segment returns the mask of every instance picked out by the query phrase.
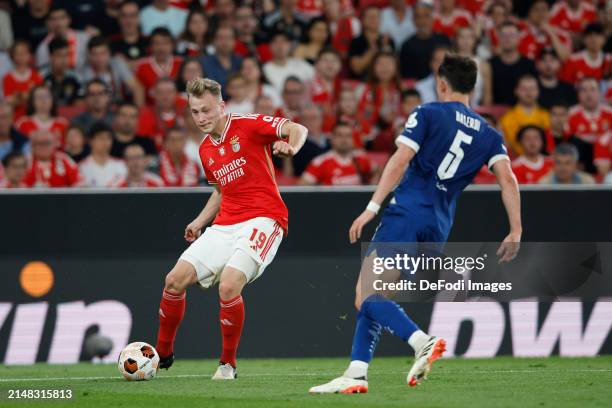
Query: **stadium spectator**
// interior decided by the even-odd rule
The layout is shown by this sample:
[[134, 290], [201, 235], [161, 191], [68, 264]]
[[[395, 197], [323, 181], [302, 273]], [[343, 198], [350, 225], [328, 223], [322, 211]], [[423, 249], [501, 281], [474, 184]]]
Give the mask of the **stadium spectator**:
[[538, 84], [536, 79], [532, 76], [525, 76], [519, 79], [516, 89], [517, 103], [512, 109], [504, 114], [500, 120], [500, 127], [504, 135], [505, 141], [516, 155], [520, 155], [524, 153], [522, 147], [517, 139], [518, 131], [523, 127], [529, 125], [534, 125], [546, 130], [550, 128], [550, 120], [549, 113], [538, 105]]
[[268, 83], [263, 74], [262, 68], [256, 57], [245, 57], [242, 61], [240, 72], [245, 81], [245, 90], [248, 99], [249, 99], [254, 103], [259, 96], [264, 95], [271, 98], [274, 106], [281, 106], [282, 101], [278, 90]]
[[0, 51], [5, 50], [12, 46], [14, 39], [13, 29], [10, 16], [8, 12], [0, 8]]
[[20, 39], [28, 41], [32, 48], [36, 49], [40, 43], [48, 35], [48, 29], [46, 23], [50, 8], [51, 2], [47, 0], [29, 0], [22, 6], [16, 8], [12, 14], [12, 25], [15, 39]]
[[144, 105], [144, 89], [123, 59], [111, 56], [111, 52], [107, 38], [100, 36], [96, 36], [91, 38], [88, 44], [88, 58], [87, 63], [79, 72], [81, 82], [85, 83], [96, 77], [106, 83], [114, 100], [118, 102], [127, 99], [132, 99], [139, 106]]
[[553, 168], [548, 174], [540, 179], [539, 184], [595, 184], [594, 178], [588, 173], [578, 170], [578, 149], [573, 145], [565, 143], [556, 147], [553, 153]]
[[376, 55], [380, 52], [393, 52], [395, 48], [393, 41], [389, 35], [380, 33], [380, 12], [378, 8], [373, 6], [369, 6], [364, 8], [361, 13], [361, 18], [362, 30], [361, 35], [353, 39], [350, 44], [348, 54], [350, 69], [353, 77], [359, 79], [363, 80], [367, 79], [369, 69]]
[[469, 12], [457, 6], [456, 1], [454, 0], [440, 0], [438, 4], [438, 11], [434, 13], [433, 24], [433, 32], [444, 35], [450, 39], [454, 38], [458, 29], [465, 27], [469, 27], [473, 25], [472, 17]]
[[545, 145], [545, 134], [542, 128], [533, 125], [529, 125], [520, 129], [517, 136], [518, 143], [522, 146], [523, 154], [513, 160], [512, 165], [513, 172], [516, 176], [519, 183], [524, 184], [531, 184], [538, 183], [540, 179], [549, 173], [553, 165], [552, 159], [544, 155]]
[[89, 156], [80, 162], [79, 167], [80, 172], [83, 178], [83, 185], [87, 187], [116, 187], [124, 178], [127, 172], [126, 166], [123, 161], [112, 157], [110, 154], [114, 138], [112, 129], [101, 121], [92, 125], [88, 135], [89, 144], [91, 148], [91, 152]]
[[220, 83], [224, 87], [227, 79], [231, 74], [238, 71], [241, 63], [241, 59], [238, 55], [234, 53], [235, 45], [235, 35], [232, 26], [221, 26], [215, 31], [213, 41], [214, 53], [202, 56], [200, 59], [203, 69], [208, 78], [212, 79]]
[[438, 46], [432, 54], [430, 63], [431, 73], [426, 77], [416, 82], [414, 87], [419, 94], [423, 103], [427, 103], [436, 102], [438, 99], [436, 87], [436, 78], [438, 69], [442, 63], [446, 54], [448, 51], [448, 47], [444, 46]]
[[331, 150], [316, 157], [312, 161], [306, 168], [299, 181], [299, 184], [306, 185], [349, 185], [372, 184], [376, 183], [378, 178], [378, 170], [375, 163], [369, 159], [367, 155], [362, 151], [353, 149], [353, 139], [351, 126], [341, 122], [337, 122], [334, 128], [330, 140]]
[[476, 55], [476, 45], [478, 40], [476, 31], [471, 27], [463, 27], [456, 30], [455, 41], [455, 52], [459, 55], [474, 58], [478, 66], [477, 78], [474, 90], [470, 100], [471, 106], [488, 106], [492, 104], [493, 94], [491, 78], [491, 67], [489, 62]]
[[111, 37], [110, 47], [113, 55], [123, 57], [134, 71], [138, 61], [146, 56], [149, 43], [147, 37], [141, 34], [139, 23], [139, 14], [140, 8], [139, 3], [135, 0], [129, 0], [121, 3], [118, 10], [118, 15], [119, 31]]
[[342, 56], [343, 58], [347, 56], [352, 39], [358, 37], [361, 31], [361, 25], [359, 20], [350, 13], [345, 12], [346, 8], [341, 4], [341, 0], [327, 0], [323, 2], [323, 12], [330, 28], [332, 45]]
[[441, 45], [446, 45], [450, 46], [450, 41], [446, 36], [439, 34], [433, 32], [433, 11], [431, 5], [423, 3], [418, 3], [414, 8], [414, 24], [417, 32], [401, 45], [400, 58], [401, 74], [403, 78], [419, 80], [424, 78], [431, 74], [430, 63], [432, 55], [434, 49]]
[[542, 107], [549, 109], [553, 104], [564, 103], [570, 105], [576, 104], [576, 92], [573, 86], [565, 82], [558, 79], [561, 64], [553, 48], [548, 47], [543, 49], [538, 60], [536, 62], [536, 66], [538, 73], [538, 81], [540, 93], [538, 102]]
[[[185, 125], [185, 131], [187, 135], [187, 139], [184, 151], [189, 159], [197, 163], [200, 170], [200, 174], [203, 174], [203, 169], [199, 152], [199, 148], [203, 139], [205, 135], [200, 131], [193, 120], [190, 110], [186, 108], [184, 117]], [[256, 110], [257, 113], [261, 111]]]
[[270, 84], [281, 93], [283, 89], [285, 82], [289, 76], [295, 76], [302, 81], [310, 81], [314, 76], [314, 68], [304, 60], [289, 57], [291, 48], [290, 39], [284, 31], [278, 31], [271, 34], [270, 47], [272, 54], [272, 59], [263, 65], [263, 71]]
[[140, 60], [137, 65], [135, 71], [136, 77], [148, 92], [146, 94], [146, 104], [153, 104], [152, 94], [152, 90], [160, 78], [167, 78], [176, 79], [183, 61], [182, 57], [173, 55], [174, 47], [174, 41], [172, 35], [166, 28], [160, 27], [154, 29], [150, 37], [151, 55]]
[[272, 98], [266, 95], [261, 95], [255, 100], [254, 111], [262, 114], [268, 116], [275, 116], [277, 112], [277, 108], [274, 103]]
[[26, 188], [27, 186], [24, 182], [25, 175], [28, 167], [28, 162], [27, 158], [23, 153], [17, 152], [12, 152], [2, 158], [2, 164], [4, 176], [0, 180], [0, 189], [5, 188]]
[[122, 159], [127, 146], [133, 144], [138, 144], [143, 148], [148, 158], [150, 164], [157, 155], [157, 150], [154, 142], [152, 138], [146, 135], [142, 135], [136, 134], [136, 130], [139, 116], [139, 111], [137, 106], [129, 102], [124, 102], [118, 106], [116, 113], [114, 124], [114, 138], [110, 155], [116, 158]]
[[50, 90], [59, 106], [73, 105], [77, 100], [82, 97], [82, 86], [77, 76], [73, 71], [69, 69], [69, 47], [67, 41], [62, 38], [54, 38], [49, 44], [50, 63], [48, 67], [44, 72], [44, 83]]
[[29, 45], [25, 40], [17, 40], [11, 47], [9, 51], [10, 57], [14, 68], [7, 72], [2, 80], [3, 94], [6, 99], [13, 105], [14, 109], [15, 117], [18, 118], [25, 115], [29, 93], [33, 87], [41, 84], [43, 80], [36, 69], [32, 67], [32, 56]]
[[168, 130], [164, 143], [164, 147], [159, 156], [159, 165], [160, 175], [166, 186], [173, 187], [186, 187], [197, 186], [200, 173], [199, 165], [185, 154], [185, 149], [187, 141], [187, 136], [185, 132], [182, 128], [175, 127]]
[[612, 160], [612, 133], [609, 131], [603, 136], [599, 138], [594, 147], [594, 158], [593, 162], [597, 170], [598, 175], [603, 179], [610, 171], [611, 164]]
[[183, 113], [187, 105], [187, 101], [179, 96], [174, 81], [168, 78], [163, 78], [158, 81], [153, 90], [154, 105], [150, 106], [146, 106], [140, 110], [137, 129], [137, 133], [151, 137], [154, 141], [157, 149], [161, 149], [167, 130], [176, 126], [184, 127], [184, 117]]
[[549, 24], [549, 10], [550, 6], [546, 0], [535, 0], [530, 5], [526, 21], [527, 27], [523, 32], [519, 44], [519, 50], [522, 55], [533, 60], [537, 58], [543, 48], [551, 46], [559, 57], [561, 61], [565, 61], [570, 55], [572, 48], [572, 44], [571, 37], [565, 32]]
[[266, 30], [274, 32], [284, 32], [291, 41], [299, 41], [303, 36], [306, 30], [307, 24], [307, 20], [297, 9], [297, 2], [294, 0], [280, 0], [278, 10], [277, 10], [264, 17], [263, 24]]
[[590, 23], [584, 30], [582, 38], [585, 49], [571, 55], [565, 62], [562, 70], [560, 74], [561, 79], [569, 83], [575, 84], [581, 79], [585, 77], [592, 77], [598, 80], [607, 79], [611, 73], [612, 65], [612, 55], [602, 52], [606, 39], [603, 26], [598, 23]]
[[409, 116], [413, 111], [416, 107], [423, 103], [419, 93], [416, 89], [409, 89], [402, 92], [402, 96], [400, 110], [399, 114], [396, 118], [393, 123], [393, 135], [397, 136], [401, 134], [405, 127], [406, 122]]
[[38, 85], [32, 89], [28, 100], [27, 115], [22, 117], [15, 122], [15, 128], [24, 135], [29, 137], [32, 133], [40, 130], [44, 130], [53, 134], [56, 138], [56, 142], [58, 146], [63, 146], [65, 132], [69, 124], [66, 119], [57, 115], [57, 105], [49, 88], [43, 85]]
[[13, 152], [28, 154], [30, 150], [29, 140], [24, 135], [14, 128], [13, 123], [13, 108], [8, 102], [0, 100], [0, 161], [9, 154]]
[[50, 132], [46, 130], [39, 130], [31, 134], [32, 159], [28, 170], [24, 178], [24, 183], [29, 187], [75, 187], [82, 185], [82, 179], [77, 165], [69, 156], [57, 149], [56, 137]]
[[85, 87], [85, 111], [73, 118], [71, 124], [81, 127], [85, 133], [88, 133], [92, 124], [98, 121], [103, 121], [108, 125], [112, 125], [114, 115], [110, 108], [111, 97], [110, 92], [106, 83], [96, 78], [88, 82]]
[[231, 23], [234, 18], [236, 10], [236, 0], [214, 0], [214, 7], [209, 9], [210, 13], [209, 15], [210, 21], [211, 32], [215, 32], [218, 27], [225, 25], [231, 25]]
[[386, 34], [392, 39], [394, 44], [398, 47], [406, 41], [410, 37], [415, 34], [416, 30], [413, 20], [413, 13], [412, 8], [407, 5], [405, 0], [390, 0], [390, 4], [381, 11], [381, 26], [380, 30], [382, 34]]
[[279, 116], [287, 118], [292, 121], [299, 122], [299, 114], [307, 102], [306, 89], [305, 85], [298, 77], [290, 76], [286, 80], [283, 89], [282, 96], [283, 104], [275, 116]]
[[346, 88], [340, 92], [335, 116], [325, 119], [322, 130], [326, 133], [331, 133], [336, 123], [342, 122], [350, 125], [353, 130], [353, 146], [358, 149], [362, 148], [371, 142], [375, 135], [371, 125], [359, 112], [359, 101], [354, 90], [350, 88]]
[[308, 136], [304, 144], [300, 150], [300, 154], [293, 156], [290, 161], [291, 165], [291, 170], [285, 173], [292, 176], [300, 177], [310, 162], [316, 157], [330, 149], [329, 140], [329, 135], [323, 132], [322, 128], [323, 122], [323, 111], [320, 105], [310, 104], [305, 106], [300, 115], [300, 123], [308, 129]]
[[164, 187], [164, 182], [160, 177], [150, 172], [146, 171], [147, 164], [147, 160], [144, 149], [140, 145], [132, 144], [127, 146], [124, 152], [124, 159], [128, 170], [127, 175], [124, 180], [119, 183], [119, 187]]
[[145, 7], [140, 12], [140, 24], [142, 31], [145, 35], [152, 35], [155, 29], [162, 27], [166, 28], [171, 33], [174, 38], [176, 38], [184, 31], [188, 14], [186, 11], [170, 6], [169, 0], [153, 0], [152, 3]]
[[193, 57], [207, 52], [208, 41], [207, 37], [208, 23], [208, 19], [202, 9], [192, 9], [189, 13], [186, 22], [185, 31], [179, 36], [177, 44], [177, 53], [187, 57]]
[[49, 52], [48, 45], [50, 41], [57, 37], [65, 38], [69, 45], [69, 67], [72, 69], [80, 69], [85, 65], [87, 56], [87, 46], [90, 36], [88, 33], [76, 30], [70, 28], [71, 23], [71, 19], [66, 9], [58, 6], [53, 6], [48, 15], [46, 22], [48, 29], [48, 35], [41, 41], [36, 50], [36, 64], [40, 69], [49, 64]]
[[581, 0], [560, 0], [555, 3], [551, 11], [549, 20], [550, 24], [561, 29], [577, 35], [581, 33], [586, 25], [593, 22], [597, 19], [597, 12], [594, 6], [590, 2]]
[[259, 29], [259, 22], [253, 11], [252, 7], [246, 4], [242, 4], [236, 8], [233, 25], [236, 33], [236, 44], [234, 52], [242, 58], [246, 58], [254, 55], [259, 61], [266, 62], [270, 60], [272, 56], [268, 42], [264, 31]]
[[477, 26], [482, 32], [482, 40], [478, 52], [481, 56], [489, 58], [499, 54], [499, 48], [500, 28], [506, 23], [517, 23], [511, 13], [511, 4], [502, 0], [495, 0], [488, 7], [485, 15], [481, 15], [477, 20]]
[[341, 85], [341, 80], [339, 76], [342, 66], [342, 62], [341, 57], [338, 52], [330, 48], [326, 48], [321, 51], [316, 59], [315, 68], [315, 75], [310, 84], [310, 88], [309, 92], [312, 102], [320, 105], [326, 112], [330, 113], [334, 111]]
[[548, 153], [552, 153], [554, 147], [571, 138], [568, 127], [568, 106], [562, 101], [558, 102], [549, 107], [550, 127], [546, 132], [546, 149]]
[[66, 131], [65, 142], [63, 150], [74, 162], [79, 163], [86, 158], [90, 154], [91, 150], [90, 146], [87, 143], [85, 135], [82, 129], [77, 126], [70, 125]]
[[177, 90], [183, 98], [187, 99], [186, 84], [191, 80], [197, 77], [205, 77], [201, 64], [195, 57], [191, 57], [184, 60], [179, 71], [179, 73], [176, 79], [176, 84]]
[[303, 59], [313, 65], [314, 65], [320, 52], [327, 46], [330, 40], [330, 31], [326, 20], [320, 16], [311, 20], [308, 25], [305, 38], [303, 38], [301, 43], [295, 48], [292, 55], [294, 58]]
[[226, 90], [229, 98], [226, 104], [226, 112], [244, 114], [252, 113], [254, 106], [253, 102], [248, 97], [246, 93], [246, 82], [242, 76], [238, 73], [232, 75], [227, 79]]
[[537, 75], [534, 62], [521, 55], [518, 49], [519, 37], [519, 29], [514, 23], [506, 22], [499, 29], [499, 54], [493, 57], [490, 61], [492, 78], [493, 96], [493, 104], [514, 105], [516, 102], [515, 89], [520, 78], [526, 75]]
[[580, 162], [584, 170], [590, 173], [595, 173], [596, 169], [593, 163], [593, 146], [600, 138], [605, 136], [609, 132], [612, 127], [612, 108], [600, 102], [601, 96], [598, 81], [592, 78], [584, 78], [578, 82], [578, 96], [579, 104], [571, 108], [569, 113], [568, 124], [569, 134], [576, 136], [571, 142], [575, 144], [579, 151]]
[[65, 7], [72, 19], [72, 27], [79, 30], [83, 30], [89, 33], [93, 36], [98, 35], [102, 35], [107, 36], [118, 31], [117, 16], [117, 7], [122, 0], [106, 0], [102, 1], [96, 0], [75, 1], [71, 0], [52, 0], [56, 3]]

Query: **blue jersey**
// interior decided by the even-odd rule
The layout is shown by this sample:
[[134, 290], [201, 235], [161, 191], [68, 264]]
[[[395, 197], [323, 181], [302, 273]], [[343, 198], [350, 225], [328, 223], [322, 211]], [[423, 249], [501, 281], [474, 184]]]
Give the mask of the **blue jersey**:
[[402, 134], [396, 139], [396, 143], [406, 145], [413, 149], [416, 153], [400, 183], [395, 190], [393, 199], [385, 211], [374, 241], [383, 242], [442, 242], [446, 240], [452, 226], [457, 199], [485, 163], [490, 167], [499, 160], [509, 159], [501, 134], [489, 125], [486, 120], [461, 103], [455, 102], [436, 103], [421, 105], [409, 116]]

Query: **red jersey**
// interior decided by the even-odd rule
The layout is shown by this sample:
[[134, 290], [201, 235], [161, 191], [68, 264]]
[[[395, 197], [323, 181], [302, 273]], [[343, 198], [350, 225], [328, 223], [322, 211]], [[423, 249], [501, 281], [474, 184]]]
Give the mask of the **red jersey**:
[[57, 150], [53, 155], [50, 161], [46, 162], [42, 162], [33, 158], [30, 168], [26, 174], [23, 181], [28, 187], [72, 187], [82, 184], [82, 178], [79, 172], [78, 165], [66, 154]]
[[597, 12], [595, 7], [590, 3], [583, 1], [580, 2], [577, 11], [572, 11], [564, 0], [559, 2], [555, 3], [551, 10], [551, 13], [549, 21], [550, 24], [564, 30], [577, 34], [581, 34], [585, 26], [597, 19]]
[[485, 13], [484, 6], [489, 2], [486, 0], [457, 0], [456, 5], [470, 12], [474, 16]]
[[323, 112], [332, 112], [335, 108], [341, 85], [341, 81], [337, 77], [330, 86], [317, 75], [315, 75], [310, 86], [310, 91], [311, 99], [314, 104], [320, 105]]
[[167, 130], [176, 127], [184, 127], [184, 117], [183, 113], [188, 102], [182, 97], [177, 97], [176, 105], [176, 110], [162, 113], [157, 112], [154, 107], [148, 106], [141, 108], [136, 133], [142, 135], [146, 135], [154, 140], [158, 150], [160, 150]]
[[534, 184], [539, 182], [539, 180], [550, 172], [553, 166], [553, 162], [551, 158], [544, 156], [540, 156], [537, 162], [532, 162], [526, 159], [525, 156], [520, 156], [512, 162], [512, 169], [517, 178], [518, 182], [522, 184]]
[[376, 166], [367, 156], [363, 151], [357, 150], [347, 157], [342, 157], [332, 150], [316, 157], [312, 161], [305, 170], [303, 176], [307, 180], [322, 185], [354, 185], [367, 184], [376, 168]]
[[580, 104], [570, 108], [568, 120], [569, 134], [574, 135], [586, 142], [593, 144], [601, 137], [610, 131], [612, 124], [612, 107], [605, 105], [600, 105], [599, 109], [593, 113], [587, 112]]
[[[17, 93], [23, 93], [27, 94], [34, 86], [42, 84], [43, 80], [36, 69], [29, 69], [23, 76], [15, 71], [8, 72], [4, 77], [2, 83], [4, 96], [9, 97]], [[17, 119], [26, 113], [26, 104], [22, 104], [15, 107], [15, 119]]]
[[118, 183], [118, 187], [122, 188], [133, 187], [164, 187], [165, 185], [163, 180], [158, 176], [154, 174], [149, 172], [145, 172], [142, 182], [130, 182], [126, 179], [124, 179]]
[[159, 156], [159, 167], [160, 175], [166, 186], [170, 186], [175, 187], [179, 186], [184, 187], [196, 186], [198, 182], [200, 170], [198, 164], [192, 160], [188, 158], [186, 154], [183, 155], [178, 166], [176, 164], [171, 158], [167, 151], [162, 151]]
[[324, 119], [322, 130], [326, 133], [331, 133], [336, 123], [341, 122], [349, 124], [353, 129], [353, 148], [359, 149], [363, 147], [366, 141], [372, 138], [372, 128], [369, 122], [363, 119], [358, 118], [359, 115], [351, 116], [345, 115], [341, 115], [337, 117], [333, 116], [329, 116]]
[[457, 28], [467, 27], [472, 24], [472, 19], [470, 13], [461, 9], [454, 9], [450, 16], [444, 16], [438, 13], [434, 13], [434, 18], [432, 30], [437, 33], [445, 35], [449, 38], [454, 38]]
[[368, 83], [363, 88], [358, 106], [358, 113], [373, 126], [377, 125], [380, 118], [383, 113], [389, 113], [394, 117], [400, 113], [401, 98], [401, 94], [398, 88], [394, 84], [390, 84], [386, 89], [383, 85], [372, 85]]
[[603, 164], [609, 164], [612, 159], [612, 132], [608, 132], [597, 140], [597, 144], [595, 142], [593, 156], [594, 154], [594, 164], [602, 163]]
[[52, 117], [51, 120], [45, 123], [32, 116], [24, 116], [15, 122], [15, 128], [24, 135], [29, 137], [34, 131], [45, 130], [51, 132], [56, 136], [56, 140], [61, 147], [64, 143], [64, 136], [69, 123], [64, 117]]
[[560, 74], [560, 79], [566, 82], [574, 84], [584, 77], [592, 77], [598, 80], [604, 79], [610, 71], [612, 66], [612, 55], [601, 52], [596, 60], [591, 60], [585, 50], [571, 55], [564, 64]]
[[147, 103], [150, 104], [153, 102], [151, 94], [153, 87], [160, 78], [168, 77], [172, 79], [176, 79], [183, 61], [182, 57], [174, 56], [168, 64], [162, 66], [157, 63], [153, 57], [145, 57], [139, 61], [135, 69], [135, 76], [137, 78], [147, 91]]
[[[519, 43], [519, 52], [526, 57], [534, 60], [538, 58], [543, 48], [550, 47], [552, 46], [552, 42], [548, 34], [541, 32], [532, 26], [530, 26], [524, 30]], [[571, 37], [565, 32], [559, 29], [555, 28], [554, 29], [561, 43], [571, 51], [572, 49], [572, 44]]]
[[483, 165], [479, 171], [475, 176], [472, 182], [474, 184], [493, 184], [497, 182], [496, 176], [489, 169], [486, 165]]
[[258, 217], [266, 217], [276, 220], [286, 232], [288, 225], [288, 211], [280, 195], [274, 176], [270, 144], [281, 139], [282, 126], [289, 120], [285, 118], [267, 116], [259, 114], [229, 114], [223, 133], [217, 141], [207, 134], [200, 145], [199, 152], [203, 168], [209, 183], [218, 185], [222, 195], [221, 208], [215, 219], [213, 224], [232, 225]]

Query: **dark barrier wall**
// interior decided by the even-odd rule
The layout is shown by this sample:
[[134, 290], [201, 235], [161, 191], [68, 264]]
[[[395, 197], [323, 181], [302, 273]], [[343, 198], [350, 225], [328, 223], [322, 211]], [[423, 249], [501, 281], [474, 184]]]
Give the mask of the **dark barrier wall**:
[[[135, 339], [155, 343], [158, 305], [164, 276], [187, 245], [182, 238], [184, 227], [199, 212], [209, 193], [194, 192], [186, 193], [145, 193], [0, 195], [1, 226], [0, 235], [0, 362], [25, 363], [36, 361], [71, 362], [82, 356], [83, 337], [97, 330], [114, 339], [116, 349]], [[239, 355], [248, 357], [327, 356], [349, 354], [354, 319], [353, 294], [358, 270], [360, 247], [348, 245], [347, 229], [369, 200], [370, 192], [287, 192], [283, 194], [290, 211], [290, 231], [275, 260], [263, 277], [245, 290], [247, 321]], [[448, 337], [451, 354], [477, 357], [501, 354], [528, 355], [589, 355], [612, 352], [612, 342], [609, 335], [612, 322], [612, 300], [606, 299], [595, 303], [563, 302], [542, 305], [536, 302], [407, 304], [406, 308], [416, 322]], [[523, 216], [526, 241], [610, 241], [611, 190], [588, 191], [523, 191]], [[180, 357], [216, 357], [220, 348], [217, 296], [214, 289], [205, 292], [195, 288], [188, 292], [188, 309], [175, 347]], [[499, 241], [507, 234], [506, 217], [497, 191], [470, 191], [461, 197], [451, 241]], [[55, 273], [52, 289], [38, 298], [25, 293], [19, 274], [30, 261], [43, 261]], [[411, 353], [408, 347], [389, 335], [379, 346], [379, 354], [394, 355]], [[370, 237], [376, 224], [372, 224], [364, 236]], [[117, 358], [114, 349], [108, 359]]]

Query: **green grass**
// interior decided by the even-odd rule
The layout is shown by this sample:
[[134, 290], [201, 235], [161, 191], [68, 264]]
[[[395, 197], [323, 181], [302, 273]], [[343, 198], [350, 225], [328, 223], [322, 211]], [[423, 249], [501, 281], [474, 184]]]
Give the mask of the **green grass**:
[[[369, 393], [360, 395], [309, 395], [307, 391], [310, 386], [325, 382], [340, 374], [346, 366], [346, 359], [289, 359], [239, 360], [239, 377], [237, 381], [214, 382], [209, 379], [216, 367], [216, 362], [211, 360], [178, 360], [169, 371], [160, 371], [157, 378], [148, 382], [127, 382], [120, 377], [115, 365], [101, 365], [83, 364], [64, 366], [39, 364], [32, 366], [0, 366], [0, 406], [105, 407], [265, 407], [503, 407], [610, 407], [612, 402], [612, 356], [593, 358], [555, 358], [522, 359], [505, 357], [492, 359], [448, 359], [437, 362], [427, 382], [412, 390], [405, 385], [405, 372], [409, 366], [406, 358], [378, 358], [371, 364]], [[24, 401], [10, 402], [7, 398], [7, 389], [73, 389], [74, 399], [70, 401]]]

